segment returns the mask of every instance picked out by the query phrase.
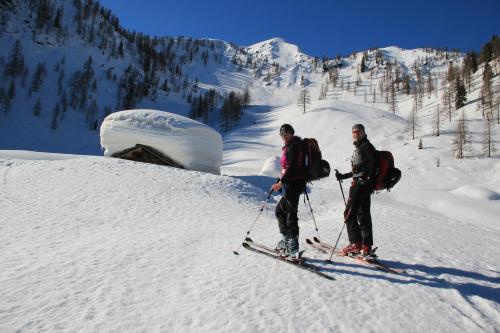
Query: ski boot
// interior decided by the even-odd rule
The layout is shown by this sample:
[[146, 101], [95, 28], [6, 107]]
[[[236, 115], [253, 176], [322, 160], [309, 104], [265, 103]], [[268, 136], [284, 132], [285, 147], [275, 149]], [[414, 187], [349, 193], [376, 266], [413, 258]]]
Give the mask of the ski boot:
[[352, 243], [344, 247], [341, 251], [345, 256], [350, 256], [352, 257], [360, 255], [362, 250], [362, 244], [359, 242], [355, 242], [357, 243]]
[[291, 237], [287, 239], [287, 243], [286, 248], [282, 255], [282, 256], [287, 258], [287, 260], [298, 261], [300, 260], [299, 243], [298, 236], [294, 237]]
[[372, 248], [372, 246], [370, 245], [363, 245], [361, 253], [361, 256], [366, 260], [374, 260], [378, 257], [377, 256], [375, 253], [375, 252], [377, 248]]
[[275, 248], [275, 251], [280, 254], [284, 254], [283, 253], [286, 249], [288, 239], [287, 238], [283, 233], [281, 239], [278, 243]]

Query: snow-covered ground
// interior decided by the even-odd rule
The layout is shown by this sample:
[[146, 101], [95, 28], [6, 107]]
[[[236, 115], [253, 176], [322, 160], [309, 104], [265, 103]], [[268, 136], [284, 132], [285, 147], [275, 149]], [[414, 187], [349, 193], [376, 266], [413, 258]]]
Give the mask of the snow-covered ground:
[[[429, 332], [497, 332], [500, 325], [500, 266], [495, 254], [500, 242], [500, 229], [498, 225], [500, 182], [498, 159], [469, 159], [459, 163], [443, 152], [440, 166], [436, 167], [432, 159], [420, 157], [427, 151], [418, 150], [404, 132], [405, 122], [375, 107], [365, 106], [348, 99], [341, 101], [328, 101], [302, 116], [293, 104], [258, 114], [259, 120], [224, 136], [224, 177], [103, 157], [41, 158], [39, 153], [0, 151], [0, 259], [0, 331], [88, 331], [293, 332]], [[395, 275], [379, 271], [346, 258], [335, 258], [335, 265], [324, 264], [325, 256], [307, 248], [305, 256], [337, 280], [330, 281], [288, 265], [240, 249], [240, 256], [234, 255], [261, 206], [272, 179], [273, 158], [280, 153], [279, 123], [292, 122], [298, 135], [316, 137], [331, 167], [347, 170], [351, 153], [350, 126], [355, 122], [363, 122], [375, 147], [392, 150], [404, 177], [392, 192], [375, 195], [372, 200], [375, 244], [384, 263], [408, 271], [407, 275]], [[332, 178], [315, 182], [310, 188], [310, 198], [322, 240], [334, 242], [342, 226], [342, 196], [337, 182]], [[278, 196], [272, 198], [250, 234], [255, 239], [270, 245], [279, 239], [273, 211]], [[299, 209], [302, 248], [306, 248], [305, 238], [315, 236], [314, 225], [308, 208], [301, 202]], [[348, 241], [344, 232], [340, 245]]]

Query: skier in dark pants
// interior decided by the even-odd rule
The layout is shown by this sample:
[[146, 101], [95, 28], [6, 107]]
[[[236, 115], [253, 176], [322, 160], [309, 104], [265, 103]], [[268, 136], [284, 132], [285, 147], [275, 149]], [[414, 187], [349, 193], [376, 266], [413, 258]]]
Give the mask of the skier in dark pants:
[[363, 124], [355, 124], [352, 128], [352, 132], [353, 142], [355, 149], [351, 159], [352, 171], [348, 173], [344, 174], [336, 172], [336, 176], [337, 180], [353, 178], [349, 192], [349, 196], [344, 214], [344, 220], [347, 225], [347, 230], [350, 244], [341, 250], [347, 255], [353, 255], [374, 256], [372, 249], [373, 242], [372, 225], [370, 210], [370, 197], [374, 190], [375, 185], [378, 160], [378, 155], [376, 150], [367, 138]]
[[275, 212], [282, 237], [276, 248], [284, 257], [288, 257], [292, 259], [297, 259], [299, 252], [299, 241], [298, 210], [299, 196], [304, 192], [306, 184], [304, 162], [304, 154], [301, 143], [301, 138], [294, 135], [294, 130], [292, 126], [288, 124], [283, 124], [280, 129], [280, 135], [285, 145], [282, 149], [281, 166], [282, 167], [280, 181], [271, 187], [275, 192], [284, 187], [285, 192], [278, 204]]

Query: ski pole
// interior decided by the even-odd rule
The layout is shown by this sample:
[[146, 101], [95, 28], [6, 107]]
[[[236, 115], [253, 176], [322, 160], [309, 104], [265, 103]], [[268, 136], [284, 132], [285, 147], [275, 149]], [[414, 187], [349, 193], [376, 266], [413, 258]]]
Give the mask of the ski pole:
[[[333, 249], [330, 257], [327, 261], [327, 262], [331, 262], [331, 260], [335, 251], [342, 233], [346, 224], [344, 220], [344, 223], [338, 237]], [[339, 179], [338, 181], [339, 183], [345, 206], [346, 207], [347, 207], [346, 202], [341, 180]], [[336, 174], [338, 171], [336, 168], [335, 170]]]
[[314, 216], [312, 207], [308, 196], [307, 189], [307, 187], [304, 191], [306, 197], [309, 205], [312, 217], [315, 225], [315, 229], [317, 233], [318, 237], [318, 240], [320, 240], [319, 232], [316, 221]]
[[[274, 189], [271, 189], [271, 190], [265, 201], [261, 207], [258, 214], [250, 228], [246, 233], [245, 239], [248, 235], [249, 235], [254, 226], [258, 219], [261, 214], [266, 206], [271, 196], [274, 191]], [[233, 252], [235, 255], [239, 255], [239, 253], [238, 252], [241, 247], [243, 243], [240, 243], [239, 248], [238, 246], [237, 250], [233, 250]], [[279, 177], [275, 183], [277, 183], [280, 181]]]

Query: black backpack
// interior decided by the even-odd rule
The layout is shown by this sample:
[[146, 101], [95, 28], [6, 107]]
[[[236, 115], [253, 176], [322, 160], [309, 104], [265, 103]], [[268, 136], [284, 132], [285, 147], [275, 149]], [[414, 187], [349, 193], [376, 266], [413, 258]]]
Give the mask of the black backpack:
[[316, 139], [312, 138], [304, 138], [301, 143], [304, 154], [304, 161], [305, 175], [306, 181], [311, 181], [320, 179], [329, 176], [330, 172], [330, 166], [327, 161], [322, 159], [322, 154]]

